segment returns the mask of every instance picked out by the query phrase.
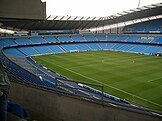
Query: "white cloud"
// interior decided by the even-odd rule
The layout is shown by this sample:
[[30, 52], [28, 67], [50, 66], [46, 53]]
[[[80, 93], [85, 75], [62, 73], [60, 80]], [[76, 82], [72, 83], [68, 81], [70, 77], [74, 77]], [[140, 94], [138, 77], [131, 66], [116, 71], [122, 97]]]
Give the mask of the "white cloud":
[[[73, 16], [107, 16], [115, 14], [119, 12], [120, 12], [134, 8], [137, 8], [139, 0], [46, 0], [47, 8], [47, 16], [52, 15], [59, 15], [64, 16], [68, 15]], [[162, 0], [140, 0], [140, 6], [149, 5], [154, 3], [158, 3], [162, 2]]]

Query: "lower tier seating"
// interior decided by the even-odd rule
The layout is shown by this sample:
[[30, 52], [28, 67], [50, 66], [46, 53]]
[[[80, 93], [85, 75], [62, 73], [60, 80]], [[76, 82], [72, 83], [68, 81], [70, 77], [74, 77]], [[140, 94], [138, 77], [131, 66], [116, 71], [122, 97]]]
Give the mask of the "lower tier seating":
[[90, 51], [97, 50], [113, 50], [118, 51], [129, 52], [145, 54], [150, 55], [154, 53], [158, 53], [162, 51], [162, 46], [156, 45], [147, 45], [139, 44], [121, 43], [76, 43], [74, 44], [53, 45], [40, 45], [36, 46], [20, 47], [5, 49], [4, 52], [6, 54], [17, 56], [30, 56], [38, 54], [42, 54], [61, 53], [68, 52], [83, 51], [92, 50]]

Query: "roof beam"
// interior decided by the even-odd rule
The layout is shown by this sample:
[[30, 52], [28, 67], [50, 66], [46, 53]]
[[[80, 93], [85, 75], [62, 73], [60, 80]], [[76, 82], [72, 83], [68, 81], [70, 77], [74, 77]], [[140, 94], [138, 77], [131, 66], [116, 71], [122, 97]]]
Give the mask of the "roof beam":
[[83, 17], [78, 21], [80, 21], [85, 17]]
[[73, 20], [73, 21], [77, 19], [79, 17], [76, 16]]
[[62, 18], [60, 20], [64, 19], [65, 16], [62, 16]]
[[53, 18], [54, 21], [58, 16], [55, 16], [57, 17]]
[[71, 16], [67, 18], [67, 22], [71, 17]]

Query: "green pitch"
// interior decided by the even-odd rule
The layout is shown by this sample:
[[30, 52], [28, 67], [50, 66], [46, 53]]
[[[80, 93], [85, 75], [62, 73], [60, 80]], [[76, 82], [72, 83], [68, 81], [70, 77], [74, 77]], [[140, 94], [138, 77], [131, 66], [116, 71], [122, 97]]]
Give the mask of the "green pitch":
[[85, 52], [69, 53], [60, 54], [56, 55], [56, 54], [51, 55], [35, 56], [34, 59], [41, 64], [42, 64], [50, 69], [71, 79], [76, 80], [94, 83], [100, 84], [104, 85], [104, 91], [111, 94], [116, 96], [127, 100], [133, 103], [149, 108], [160, 111], [162, 111], [162, 58], [160, 57], [151, 56], [129, 53], [118, 52], [110, 51], [89, 51]]

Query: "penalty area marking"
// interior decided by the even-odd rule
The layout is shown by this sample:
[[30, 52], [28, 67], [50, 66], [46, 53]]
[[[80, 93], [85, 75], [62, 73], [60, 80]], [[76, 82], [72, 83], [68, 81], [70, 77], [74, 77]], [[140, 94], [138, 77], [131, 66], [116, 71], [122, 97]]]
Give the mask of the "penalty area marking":
[[55, 65], [61, 68], [71, 72], [75, 74], [79, 75], [92, 81], [93, 81], [97, 82], [101, 84], [109, 87], [119, 91], [129, 95], [133, 97], [136, 97], [137, 98], [145, 101], [155, 105], [158, 106], [162, 107], [162, 105], [159, 104], [146, 99], [138, 96], [125, 91], [115, 87], [109, 85], [94, 79], [90, 77], [88, 77], [79, 73], [76, 72], [67, 68], [65, 68], [59, 65], [57, 65], [51, 62], [44, 60], [40, 58], [40, 60], [45, 61], [52, 64], [53, 65]]
[[151, 83], [162, 86], [161, 84], [154, 82], [155, 81], [161, 79], [162, 79], [162, 77], [158, 77], [160, 78], [151, 79], [153, 80], [148, 80], [147, 82]]

